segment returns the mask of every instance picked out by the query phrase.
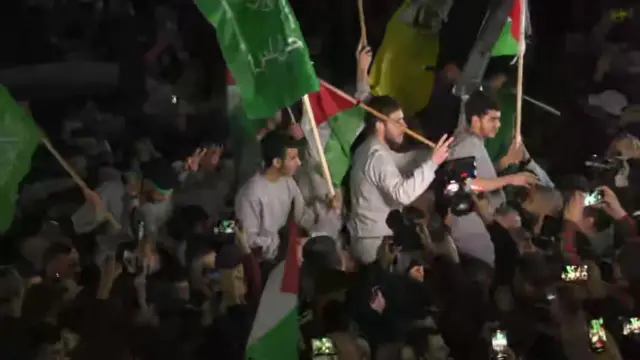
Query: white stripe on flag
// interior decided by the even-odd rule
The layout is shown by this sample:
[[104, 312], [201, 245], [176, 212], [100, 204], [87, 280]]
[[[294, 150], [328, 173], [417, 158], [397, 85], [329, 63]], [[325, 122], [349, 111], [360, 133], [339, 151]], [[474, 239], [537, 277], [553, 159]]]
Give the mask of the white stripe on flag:
[[285, 268], [285, 261], [282, 261], [272, 270], [262, 295], [257, 312], [249, 338], [248, 345], [249, 346], [257, 342], [269, 331], [273, 328], [284, 318], [297, 308], [297, 294], [287, 293], [283, 293], [281, 290]]

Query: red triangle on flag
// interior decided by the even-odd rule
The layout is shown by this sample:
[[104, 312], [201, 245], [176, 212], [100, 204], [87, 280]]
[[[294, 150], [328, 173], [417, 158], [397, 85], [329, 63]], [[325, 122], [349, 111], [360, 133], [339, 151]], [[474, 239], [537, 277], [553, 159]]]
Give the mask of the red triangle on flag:
[[299, 264], [298, 253], [300, 245], [300, 238], [297, 224], [293, 220], [288, 223], [289, 237], [288, 247], [285, 262], [285, 266], [281, 288], [282, 293], [289, 293], [298, 294], [299, 290], [300, 262]]
[[226, 80], [227, 86], [231, 86], [236, 85], [235, 79], [234, 78], [230, 70], [227, 70], [226, 76]]
[[319, 91], [309, 94], [309, 99], [314, 115], [316, 124], [321, 124], [328, 120], [329, 118], [342, 111], [352, 108], [355, 104], [354, 102], [342, 96], [333, 90], [327, 87], [321, 82]]
[[523, 6], [523, 0], [514, 0], [512, 8], [509, 16], [511, 20], [511, 33], [514, 39], [519, 42], [520, 40], [520, 30], [522, 23], [522, 11], [524, 11]]

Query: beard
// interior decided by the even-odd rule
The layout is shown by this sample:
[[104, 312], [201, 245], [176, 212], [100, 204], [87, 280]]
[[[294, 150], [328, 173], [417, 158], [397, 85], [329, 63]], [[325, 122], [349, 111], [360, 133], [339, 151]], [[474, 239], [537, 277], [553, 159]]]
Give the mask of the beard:
[[394, 151], [398, 151], [401, 150], [402, 145], [404, 141], [399, 142], [392, 138], [387, 134], [385, 134], [385, 141], [387, 145], [390, 149]]

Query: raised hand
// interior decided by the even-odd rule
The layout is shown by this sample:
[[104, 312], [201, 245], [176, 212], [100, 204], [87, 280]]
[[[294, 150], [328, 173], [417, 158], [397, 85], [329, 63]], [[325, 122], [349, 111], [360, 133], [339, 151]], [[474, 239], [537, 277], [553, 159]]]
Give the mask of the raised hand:
[[452, 142], [455, 139], [445, 134], [440, 139], [436, 145], [431, 156], [431, 160], [436, 164], [439, 165], [447, 159], [449, 154], [449, 147]]

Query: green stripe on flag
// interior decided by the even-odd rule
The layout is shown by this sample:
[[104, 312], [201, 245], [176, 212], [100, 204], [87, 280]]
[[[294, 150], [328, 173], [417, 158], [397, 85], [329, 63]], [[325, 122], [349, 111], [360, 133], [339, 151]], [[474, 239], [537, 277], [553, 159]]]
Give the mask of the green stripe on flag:
[[519, 46], [517, 39], [513, 37], [512, 30], [512, 22], [509, 18], [504, 26], [500, 35], [493, 47], [491, 55], [494, 56], [515, 56], [518, 54]]
[[298, 308], [296, 306], [274, 326], [267, 331], [258, 341], [248, 346], [247, 351], [246, 358], [256, 360], [294, 360], [298, 359], [299, 347], [299, 329]]
[[10, 226], [13, 219], [16, 201], [18, 197], [19, 184], [30, 169], [32, 156], [40, 142], [40, 132], [32, 117], [20, 106], [14, 100], [6, 87], [0, 85], [0, 232], [6, 231]]
[[358, 134], [364, 123], [365, 110], [357, 105], [356, 107], [340, 112], [329, 119], [329, 125], [331, 132], [324, 149], [327, 162], [334, 185], [340, 185], [347, 173], [350, 166], [351, 158], [350, 148]]

